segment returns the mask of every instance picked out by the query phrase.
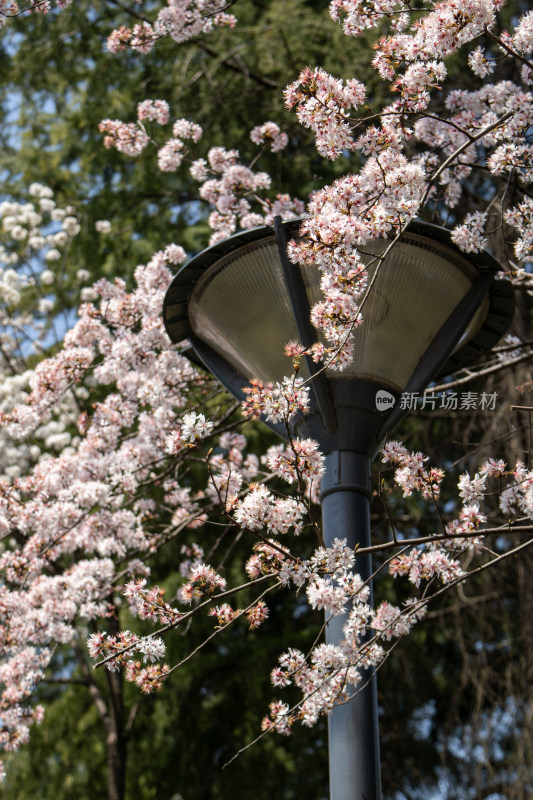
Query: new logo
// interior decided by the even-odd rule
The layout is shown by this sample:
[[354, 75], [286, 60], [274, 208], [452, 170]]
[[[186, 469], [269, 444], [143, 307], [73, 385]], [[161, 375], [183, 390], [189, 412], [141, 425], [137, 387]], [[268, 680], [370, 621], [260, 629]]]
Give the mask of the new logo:
[[375, 402], [376, 404], [376, 408], [381, 411], [387, 410], [391, 408], [395, 405], [396, 400], [394, 396], [388, 392], [384, 390], [379, 390], [376, 394]]

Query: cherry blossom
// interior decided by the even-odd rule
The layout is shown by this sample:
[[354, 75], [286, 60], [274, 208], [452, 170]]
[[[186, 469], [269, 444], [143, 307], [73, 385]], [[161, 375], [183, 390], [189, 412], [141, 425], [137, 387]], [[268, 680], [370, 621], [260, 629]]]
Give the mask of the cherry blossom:
[[[290, 437], [289, 421], [309, 410], [309, 387], [298, 372], [303, 354], [331, 369], [342, 369], [353, 359], [354, 330], [365, 323], [365, 296], [372, 289], [370, 275], [407, 225], [421, 213], [452, 227], [452, 241], [465, 252], [485, 250], [495, 229], [505, 237], [515, 260], [505, 265], [520, 290], [531, 286], [528, 267], [533, 249], [533, 204], [528, 193], [533, 173], [531, 64], [533, 12], [514, 17], [506, 31], [498, 14], [504, 0], [442, 0], [416, 9], [395, 0], [332, 0], [329, 15], [352, 37], [380, 26], [373, 65], [393, 97], [384, 109], [373, 109], [366, 87], [355, 78], [340, 80], [319, 67], [304, 69], [285, 90], [285, 100], [299, 122], [314, 132], [317, 151], [327, 159], [360, 155], [361, 162], [304, 201], [287, 195], [259, 165], [245, 163], [231, 141], [204, 149], [200, 125], [186, 118], [175, 119], [165, 99], [141, 99], [127, 121], [102, 120], [103, 144], [133, 158], [145, 158], [152, 148], [160, 171], [189, 170], [208, 215], [212, 245], [238, 230], [304, 215], [299, 236], [288, 246], [290, 260], [319, 268], [322, 297], [310, 312], [321, 339], [310, 347], [288, 342], [287, 378], [273, 384], [255, 379], [244, 390], [243, 413], [248, 420], [263, 418], [286, 427], [288, 440], [258, 457], [236, 425], [217, 384], [194, 367], [164, 333], [160, 311], [172, 272], [187, 259], [181, 243], [172, 242], [135, 270], [132, 290], [121, 279], [91, 281], [89, 265], [79, 264], [82, 302], [76, 323], [52, 356], [40, 353], [54, 311], [51, 296], [72, 239], [79, 234], [81, 216], [73, 206], [58, 207], [51, 189], [40, 184], [30, 185], [28, 202], [3, 201], [0, 270], [3, 371], [0, 386], [0, 567], [2, 723], [0, 742], [7, 750], [22, 746], [44, 711], [33, 703], [34, 688], [46, 675], [55, 646], [76, 644], [89, 624], [103, 628], [87, 640], [89, 656], [111, 671], [119, 670], [144, 693], [160, 688], [175, 669], [166, 663], [165, 637], [204, 614], [212, 619], [212, 636], [241, 620], [253, 630], [270, 625], [265, 594], [280, 587], [297, 590], [313, 609], [342, 619], [343, 639], [335, 644], [319, 641], [306, 656], [289, 645], [270, 674], [276, 690], [295, 685], [302, 697], [294, 707], [276, 699], [262, 727], [288, 735], [298, 721], [307, 726], [361, 689], [363, 672], [377, 670], [398, 640], [422, 619], [432, 598], [500, 560], [489, 538], [516, 529], [516, 521], [533, 520], [533, 472], [520, 460], [510, 467], [495, 454], [461, 476], [443, 511], [439, 504], [445, 473], [423, 454], [392, 440], [383, 447], [379, 497], [410, 498], [435, 512], [436, 530], [425, 537], [399, 524], [382, 544], [375, 580], [387, 572], [407, 588], [404, 604], [391, 597], [373, 607], [369, 583], [359, 575], [357, 554], [340, 539], [325, 548], [312, 507], [325, 462], [316, 441]], [[118, 56], [129, 47], [140, 57], [165, 36], [179, 43], [236, 21], [218, 0], [168, 0], [148, 19], [110, 33], [107, 47]], [[232, 570], [212, 561], [202, 529], [213, 513], [249, 547], [241, 567], [242, 585], [234, 583]], [[179, 534], [187, 536], [180, 548], [179, 586], [172, 598], [150, 580], [150, 559]], [[461, 48], [479, 82], [472, 88], [447, 89], [446, 58]], [[253, 127], [251, 142], [282, 157], [289, 138], [274, 121]], [[133, 615], [155, 626], [148, 635], [106, 627], [121, 600]], [[0, 2], [1, 22], [20, 10], [47, 12], [69, 5]], [[487, 182], [476, 208], [463, 216], [461, 201], [475, 191], [478, 171]], [[194, 491], [182, 478], [190, 464], [205, 476]], [[25, 337], [30, 329], [32, 354], [40, 356], [29, 369], [24, 358]], [[91, 220], [97, 234], [113, 235], [111, 221]], [[26, 301], [32, 291], [38, 299], [30, 313]], [[233, 597], [245, 590], [251, 601]]]
[[255, 144], [268, 143], [272, 152], [278, 152], [284, 149], [288, 143], [288, 137], [279, 127], [275, 122], [267, 122], [260, 126], [256, 126], [250, 133], [250, 138]]
[[159, 10], [153, 23], [146, 21], [129, 28], [122, 26], [114, 31], [108, 38], [107, 47], [112, 53], [118, 53], [128, 46], [141, 53], [149, 52], [159, 39], [168, 36], [180, 43], [212, 30], [216, 26], [235, 26], [236, 18], [232, 15], [225, 12], [226, 4], [223, 0], [168, 0], [166, 5]]
[[300, 479], [319, 479], [324, 472], [324, 457], [320, 452], [317, 443], [310, 439], [303, 440], [299, 439], [293, 439], [289, 448], [275, 447], [270, 449], [267, 461], [270, 470], [284, 479], [290, 484]]
[[146, 100], [138, 104], [137, 111], [139, 121], [146, 120], [154, 121], [160, 125], [166, 125], [169, 121], [170, 115], [168, 103], [163, 100]]
[[483, 78], [492, 73], [495, 68], [495, 61], [486, 57], [481, 47], [478, 47], [469, 54], [468, 61], [470, 67], [476, 76]]
[[306, 412], [309, 408], [309, 387], [305, 385], [303, 379], [298, 377], [286, 377], [283, 382], [269, 383], [265, 384], [261, 381], [256, 379], [251, 382], [249, 386], [242, 388], [248, 398], [242, 404], [243, 414], [257, 420], [263, 414], [265, 418], [273, 422], [288, 420], [298, 412]]
[[285, 89], [285, 98], [288, 108], [296, 107], [297, 116], [301, 123], [315, 132], [317, 149], [321, 155], [334, 160], [343, 150], [355, 148], [348, 116], [349, 108], [358, 108], [365, 101], [365, 86], [355, 79], [347, 80], [345, 87], [342, 81], [334, 78], [323, 70], [319, 68], [312, 70], [307, 68], [300, 74], [299, 79]]
[[198, 414], [195, 412], [190, 412], [184, 415], [181, 430], [181, 434], [185, 440], [188, 440], [192, 442], [204, 437], [214, 428], [214, 423], [206, 419], [204, 414]]

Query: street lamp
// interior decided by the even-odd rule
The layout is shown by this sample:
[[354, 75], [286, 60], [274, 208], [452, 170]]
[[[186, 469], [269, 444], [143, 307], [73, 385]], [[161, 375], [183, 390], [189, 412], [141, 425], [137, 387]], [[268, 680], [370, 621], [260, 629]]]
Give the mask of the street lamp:
[[[363, 324], [354, 331], [354, 360], [344, 371], [321, 370], [306, 356], [299, 373], [311, 383], [311, 413], [298, 416], [292, 424], [292, 434], [316, 438], [326, 457], [321, 496], [324, 542], [329, 547], [335, 538], [346, 539], [350, 548], [370, 546], [370, 463], [386, 435], [406, 412], [399, 401], [402, 393], [420, 393], [432, 379], [466, 366], [494, 345], [508, 326], [515, 305], [511, 284], [498, 275], [499, 265], [489, 253], [464, 254], [454, 246], [445, 228], [413, 221], [392, 248], [386, 239], [365, 245], [363, 257], [373, 284], [364, 303]], [[239, 399], [246, 399], [242, 389], [252, 378], [279, 382], [291, 369], [283, 347], [293, 339], [308, 348], [321, 338], [310, 322], [310, 307], [320, 299], [320, 273], [318, 268], [291, 264], [286, 256], [288, 237], [297, 237], [301, 220], [284, 222], [276, 218], [273, 228], [266, 226], [239, 233], [203, 251], [182, 268], [172, 282], [165, 297], [163, 313], [166, 329], [172, 341], [189, 340], [200, 361]], [[376, 681], [369, 676], [365, 688], [348, 704], [337, 706], [329, 716], [330, 800], [377, 800], [381, 796]], [[338, 644], [342, 639], [343, 616], [331, 618], [326, 627], [326, 641]], [[356, 570], [369, 582], [373, 571], [370, 555], [357, 557]], [[286, 430], [281, 424], [267, 423], [285, 438]]]

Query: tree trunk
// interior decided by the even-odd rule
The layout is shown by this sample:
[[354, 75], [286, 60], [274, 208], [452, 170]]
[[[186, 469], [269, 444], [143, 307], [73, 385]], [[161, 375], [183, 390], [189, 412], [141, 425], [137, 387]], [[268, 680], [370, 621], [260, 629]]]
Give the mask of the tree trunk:
[[122, 677], [120, 673], [114, 673], [108, 672], [109, 701], [108, 713], [104, 723], [106, 731], [106, 756], [108, 772], [108, 800], [124, 800], [125, 790], [127, 747], [124, 724], [123, 689]]
[[[105, 669], [108, 689], [107, 698], [95, 681], [93, 672], [87, 661], [87, 653], [79, 646], [77, 650], [79, 662], [83, 673], [88, 683], [88, 687], [103, 725], [105, 733], [107, 776], [107, 790], [108, 800], [124, 800], [125, 794], [127, 751], [127, 742], [128, 738], [123, 696], [123, 678], [121, 672], [111, 672]], [[119, 630], [116, 620], [110, 620], [110, 626], [116, 629], [110, 631], [111, 635]]]

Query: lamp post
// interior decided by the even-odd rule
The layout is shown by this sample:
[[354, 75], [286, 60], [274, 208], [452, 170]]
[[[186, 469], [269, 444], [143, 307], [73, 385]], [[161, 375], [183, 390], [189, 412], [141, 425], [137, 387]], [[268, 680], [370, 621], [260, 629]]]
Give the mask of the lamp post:
[[[373, 281], [364, 306], [364, 322], [355, 332], [354, 360], [343, 372], [320, 371], [307, 356], [299, 373], [311, 383], [311, 412], [294, 420], [291, 433], [317, 439], [326, 458], [321, 494], [324, 543], [329, 547], [335, 538], [346, 539], [348, 547], [367, 548], [370, 544], [370, 463], [384, 438], [406, 412], [399, 401], [402, 393], [420, 393], [432, 379], [467, 365], [495, 344], [508, 325], [515, 306], [510, 282], [497, 278], [499, 264], [487, 253], [463, 254], [452, 244], [448, 231], [436, 226], [414, 221], [382, 258], [390, 242], [381, 239], [368, 245], [364, 258]], [[242, 388], [254, 377], [270, 382], [283, 379], [289, 363], [283, 353], [286, 342], [298, 339], [307, 349], [320, 338], [310, 321], [310, 307], [320, 299], [320, 274], [317, 268], [290, 264], [286, 254], [288, 237], [298, 237], [299, 219], [283, 223], [277, 217], [273, 229], [266, 226], [237, 234], [195, 256], [175, 277], [165, 297], [163, 313], [167, 333], [174, 342], [188, 339], [202, 363], [239, 399], [246, 399]], [[367, 674], [364, 688], [350, 703], [337, 706], [328, 717], [330, 800], [377, 800], [381, 798], [376, 680]], [[342, 639], [343, 616], [327, 621], [326, 641], [338, 644]], [[372, 567], [369, 554], [356, 558], [356, 570], [370, 582]], [[283, 437], [287, 433], [282, 425], [269, 423]]]

